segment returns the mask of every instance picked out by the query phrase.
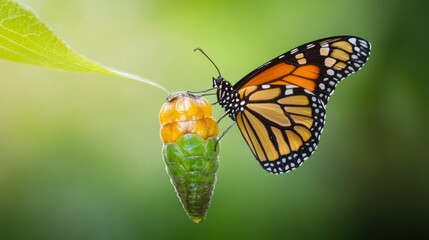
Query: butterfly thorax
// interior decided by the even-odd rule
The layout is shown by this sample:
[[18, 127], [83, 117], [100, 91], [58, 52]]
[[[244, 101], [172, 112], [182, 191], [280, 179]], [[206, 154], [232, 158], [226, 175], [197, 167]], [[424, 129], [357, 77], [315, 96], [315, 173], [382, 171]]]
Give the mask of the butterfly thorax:
[[217, 89], [217, 96], [218, 102], [232, 120], [235, 121], [237, 113], [243, 110], [243, 106], [244, 102], [240, 100], [238, 92], [237, 92], [231, 84], [227, 81], [223, 79], [224, 78], [220, 76], [217, 78], [213, 78], [213, 87]]

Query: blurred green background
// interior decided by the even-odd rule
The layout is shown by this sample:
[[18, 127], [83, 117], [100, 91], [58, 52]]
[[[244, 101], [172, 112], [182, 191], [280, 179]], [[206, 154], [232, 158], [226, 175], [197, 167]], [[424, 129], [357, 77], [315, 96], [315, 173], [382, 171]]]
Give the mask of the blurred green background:
[[[327, 0], [323, 1], [158, 1], [125, 0], [121, 1], [85, 0], [22, 0], [60, 36], [77, 51], [104, 64], [141, 75], [162, 84], [171, 91], [208, 89], [216, 71], [202, 55], [192, 51], [196, 47], [202, 47], [219, 66], [224, 77], [233, 83], [262, 63], [301, 44], [324, 37], [345, 34], [361, 36], [372, 42], [373, 50], [369, 62], [361, 71], [343, 82], [330, 100], [326, 125], [318, 150], [300, 169], [289, 174], [274, 176], [265, 172], [254, 159], [236, 127], [222, 141], [221, 164], [214, 196], [206, 220], [198, 226], [188, 219], [173, 190], [161, 159], [158, 114], [166, 96], [164, 92], [144, 84], [120, 78], [62, 72], [1, 61], [0, 100], [0, 239], [318, 239], [421, 239], [428, 237], [429, 189], [428, 107], [427, 90], [428, 22], [426, 2], [414, 0], [372, 1], [368, 0], [354, 1]], [[223, 115], [220, 107], [214, 107], [214, 115], [218, 118]], [[220, 129], [225, 129], [232, 121], [223, 120]]]

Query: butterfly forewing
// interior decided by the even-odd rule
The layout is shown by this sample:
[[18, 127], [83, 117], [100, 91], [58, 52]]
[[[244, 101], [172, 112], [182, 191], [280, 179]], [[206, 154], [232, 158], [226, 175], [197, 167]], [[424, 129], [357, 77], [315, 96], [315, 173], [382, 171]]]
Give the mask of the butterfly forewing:
[[244, 88], [239, 91], [240, 97], [247, 102], [243, 110], [237, 114], [237, 123], [242, 134], [253, 153], [263, 168], [269, 172], [274, 174], [287, 172], [299, 166], [313, 153], [317, 146], [324, 122], [325, 114], [324, 106], [313, 93], [301, 87], [289, 85], [265, 85], [264, 88], [260, 87], [252, 87]]
[[302, 87], [314, 93], [325, 105], [339, 82], [347, 76], [359, 70], [365, 63], [368, 59], [371, 47], [370, 43], [363, 39], [352, 36], [340, 36], [323, 39], [305, 44], [290, 51], [264, 64], [247, 75], [234, 86], [236, 90], [252, 86], [258, 86], [266, 84], [273, 85], [294, 85]]

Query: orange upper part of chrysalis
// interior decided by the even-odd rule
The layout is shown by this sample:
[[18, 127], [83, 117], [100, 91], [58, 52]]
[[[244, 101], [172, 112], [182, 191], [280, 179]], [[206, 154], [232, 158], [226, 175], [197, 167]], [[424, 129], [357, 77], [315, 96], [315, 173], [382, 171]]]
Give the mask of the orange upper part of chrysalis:
[[212, 118], [212, 110], [211, 105], [207, 100], [200, 96], [185, 92], [178, 92], [170, 95], [162, 107], [160, 113], [161, 134], [161, 139], [164, 143], [175, 142], [184, 135], [189, 133], [198, 135], [205, 139], [212, 137], [216, 137], [218, 134], [218, 126], [216, 120]]

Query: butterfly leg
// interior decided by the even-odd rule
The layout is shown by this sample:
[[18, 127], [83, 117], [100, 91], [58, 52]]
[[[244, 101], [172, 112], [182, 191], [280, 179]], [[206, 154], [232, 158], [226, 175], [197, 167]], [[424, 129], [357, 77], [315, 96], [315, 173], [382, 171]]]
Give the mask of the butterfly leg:
[[216, 89], [214, 87], [212, 88], [200, 91], [186, 91], [189, 93], [194, 94], [198, 94], [203, 93], [203, 94], [213, 90]]
[[[228, 115], [229, 114], [225, 114], [217, 121], [218, 125], [219, 123], [222, 119]], [[216, 103], [217, 105], [217, 102]], [[214, 105], [214, 104], [213, 103], [213, 105]]]
[[199, 95], [201, 96], [212, 96], [217, 94], [215, 93], [205, 93], [203, 94]]
[[234, 120], [233, 124], [232, 124], [229, 126], [227, 128], [221, 135], [216, 142], [215, 147], [216, 150], [217, 148], [218, 143], [226, 134], [236, 123]]

